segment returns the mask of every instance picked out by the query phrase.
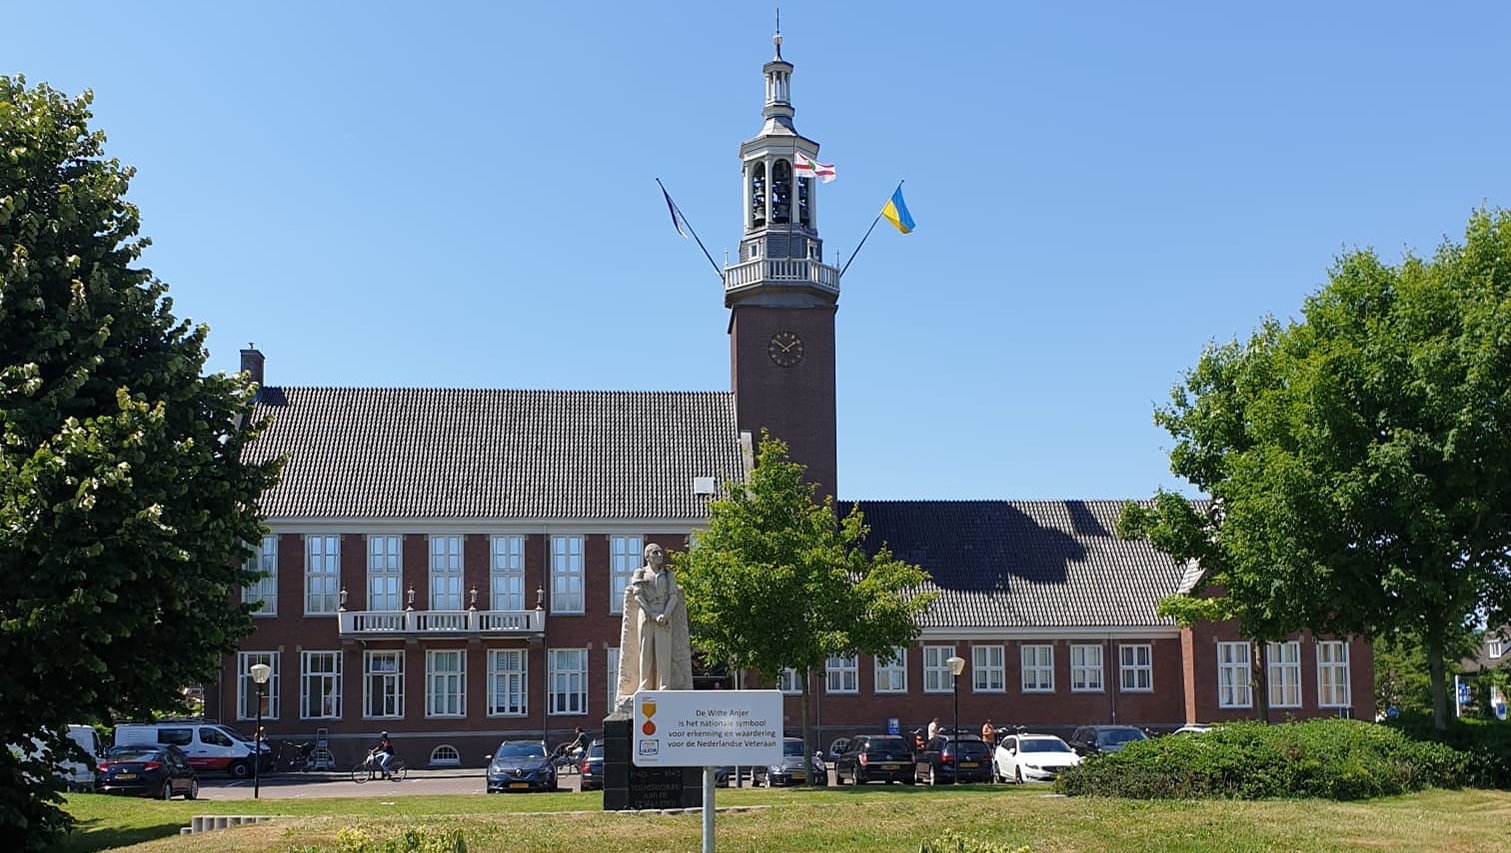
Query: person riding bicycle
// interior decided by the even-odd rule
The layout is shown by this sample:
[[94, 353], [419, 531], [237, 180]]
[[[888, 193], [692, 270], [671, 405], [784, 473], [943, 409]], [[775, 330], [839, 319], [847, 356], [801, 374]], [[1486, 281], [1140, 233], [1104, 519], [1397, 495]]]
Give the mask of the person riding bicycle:
[[390, 778], [389, 766], [394, 754], [392, 743], [387, 732], [383, 731], [379, 736], [379, 741], [370, 751], [370, 761], [375, 761], [378, 765], [384, 779]]
[[589, 743], [589, 738], [582, 727], [576, 727], [574, 740], [561, 744], [556, 751], [557, 756], [573, 757], [585, 753]]

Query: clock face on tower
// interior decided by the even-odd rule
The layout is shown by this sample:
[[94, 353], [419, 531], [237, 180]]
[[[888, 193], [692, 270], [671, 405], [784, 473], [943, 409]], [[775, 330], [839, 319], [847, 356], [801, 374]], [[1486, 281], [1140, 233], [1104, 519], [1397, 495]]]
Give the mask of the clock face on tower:
[[802, 339], [795, 333], [788, 331], [780, 331], [773, 335], [768, 346], [768, 353], [772, 361], [777, 365], [783, 367], [792, 367], [801, 361], [804, 355], [804, 347]]

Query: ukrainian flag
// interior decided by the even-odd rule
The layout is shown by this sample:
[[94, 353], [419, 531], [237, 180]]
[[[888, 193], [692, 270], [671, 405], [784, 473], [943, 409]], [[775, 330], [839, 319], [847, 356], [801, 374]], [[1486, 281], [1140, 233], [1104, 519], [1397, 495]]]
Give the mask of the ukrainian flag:
[[904, 202], [901, 185], [894, 192], [891, 197], [881, 210], [881, 215], [894, 225], [901, 233], [906, 234], [914, 230], [915, 224]]

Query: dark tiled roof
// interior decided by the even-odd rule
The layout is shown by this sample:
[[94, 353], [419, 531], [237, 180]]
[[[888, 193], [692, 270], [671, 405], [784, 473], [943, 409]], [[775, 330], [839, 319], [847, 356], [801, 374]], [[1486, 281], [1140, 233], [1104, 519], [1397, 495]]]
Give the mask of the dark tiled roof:
[[272, 387], [261, 390], [256, 415], [272, 417], [272, 423], [248, 452], [256, 460], [289, 455], [280, 484], [265, 494], [261, 505], [270, 518], [353, 519], [581, 519], [585, 520], [698, 519], [706, 516], [705, 499], [693, 494], [694, 477], [714, 477], [717, 485], [744, 477], [732, 394], [725, 392], [616, 392]]
[[1155, 613], [1157, 601], [1176, 592], [1184, 567], [1142, 541], [1124, 541], [1115, 534], [1116, 520], [1124, 501], [1057, 501], [862, 501], [858, 504], [871, 531], [868, 544], [874, 548], [884, 542], [897, 557], [925, 568], [933, 578], [926, 588], [939, 591], [939, 597], [921, 623], [924, 628], [1169, 627], [1175, 623]]

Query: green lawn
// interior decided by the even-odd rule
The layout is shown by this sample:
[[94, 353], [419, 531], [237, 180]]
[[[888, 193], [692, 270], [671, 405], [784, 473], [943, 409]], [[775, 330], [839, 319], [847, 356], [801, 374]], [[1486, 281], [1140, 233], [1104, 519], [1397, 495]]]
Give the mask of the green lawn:
[[[1012, 847], [1027, 845], [1033, 853], [1317, 853], [1372, 851], [1439, 853], [1504, 853], [1511, 848], [1511, 791], [1434, 791], [1364, 803], [1320, 801], [1227, 802], [1223, 801], [1155, 802], [1053, 797], [1043, 788], [1021, 789], [998, 785], [954, 789], [896, 788], [805, 790], [719, 790], [719, 807], [767, 806], [746, 811], [720, 812], [716, 819], [716, 849], [722, 853], [789, 853], [793, 851], [916, 852], [920, 843], [949, 829]], [[700, 851], [702, 816], [604, 813], [599, 794], [560, 793], [522, 796], [450, 796], [221, 802], [162, 802], [90, 795], [70, 797], [68, 808], [80, 821], [61, 853], [124, 849], [139, 853], [285, 853], [301, 846], [337, 851], [337, 832], [354, 828], [381, 842], [412, 826], [439, 833], [461, 830], [470, 853]], [[271, 814], [285, 816], [274, 822], [190, 836], [177, 835], [191, 816], [205, 814]]]

